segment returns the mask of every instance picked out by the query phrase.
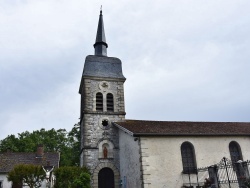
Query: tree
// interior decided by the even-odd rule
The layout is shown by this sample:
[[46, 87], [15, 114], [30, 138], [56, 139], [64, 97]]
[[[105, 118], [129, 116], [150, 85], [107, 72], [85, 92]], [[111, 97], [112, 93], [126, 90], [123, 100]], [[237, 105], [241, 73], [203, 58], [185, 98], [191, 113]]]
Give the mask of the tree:
[[67, 156], [71, 158], [71, 166], [79, 166], [80, 154], [80, 142], [81, 138], [80, 129], [80, 123], [76, 123], [78, 124], [75, 124], [71, 131], [68, 134], [69, 144], [70, 142], [71, 153], [67, 153], [71, 156]]
[[54, 173], [56, 177], [56, 182], [54, 187], [57, 188], [66, 188], [64, 187], [71, 188], [90, 188], [90, 174], [88, 169], [84, 167], [75, 167], [77, 166], [71, 167], [65, 167], [67, 166], [56, 169]]
[[17, 165], [9, 172], [7, 177], [8, 179], [8, 181], [12, 181], [14, 185], [15, 184], [21, 185], [23, 184], [27, 184], [30, 188], [34, 188], [41, 187], [42, 181], [44, 180], [45, 176], [45, 174], [41, 166], [38, 166], [30, 164], [21, 164]]
[[75, 166], [79, 165], [80, 143], [80, 130], [79, 132], [80, 127], [79, 123], [74, 125], [74, 126], [70, 132], [68, 132], [64, 129], [55, 130], [55, 129], [48, 130], [42, 129], [31, 132], [25, 131], [27, 132], [19, 133], [17, 137], [14, 135], [10, 135], [8, 136], [0, 142], [0, 152], [4, 152], [9, 149], [14, 152], [35, 152], [38, 144], [43, 144], [45, 151], [50, 152], [60, 152], [60, 166]]

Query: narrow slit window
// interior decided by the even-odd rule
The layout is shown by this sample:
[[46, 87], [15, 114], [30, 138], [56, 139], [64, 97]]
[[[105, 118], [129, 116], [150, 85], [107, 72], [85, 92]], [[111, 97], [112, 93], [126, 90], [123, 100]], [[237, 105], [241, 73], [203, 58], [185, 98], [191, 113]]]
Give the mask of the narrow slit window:
[[112, 111], [113, 113], [114, 109], [114, 102], [113, 95], [110, 93], [108, 93], [107, 96], [107, 111]]
[[96, 94], [96, 111], [103, 111], [103, 94], [99, 92]]

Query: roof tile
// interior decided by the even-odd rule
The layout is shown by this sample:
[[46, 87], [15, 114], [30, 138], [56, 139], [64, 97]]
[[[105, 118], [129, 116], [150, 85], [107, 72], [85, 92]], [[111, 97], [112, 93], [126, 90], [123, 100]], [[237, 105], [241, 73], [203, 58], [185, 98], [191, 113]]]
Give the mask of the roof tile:
[[123, 122], [116, 122], [114, 123], [117, 127], [133, 134], [134, 136], [139, 135], [209, 135], [213, 136], [220, 135], [250, 135], [250, 122], [199, 122], [177, 121], [157, 121], [135, 120], [126, 120]]
[[38, 158], [36, 157], [36, 153], [26, 152], [3, 152], [5, 153], [0, 153], [0, 173], [6, 173], [12, 170], [15, 165], [20, 164], [26, 164], [43, 165], [47, 165], [48, 160], [50, 164], [50, 165], [55, 166], [57, 169], [59, 166], [60, 154], [56, 152], [50, 152], [44, 153], [43, 157], [42, 158]]

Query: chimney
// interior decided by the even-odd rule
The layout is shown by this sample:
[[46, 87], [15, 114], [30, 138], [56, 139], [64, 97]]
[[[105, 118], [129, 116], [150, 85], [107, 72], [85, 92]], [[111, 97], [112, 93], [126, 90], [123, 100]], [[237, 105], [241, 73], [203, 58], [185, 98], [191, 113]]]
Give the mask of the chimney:
[[37, 147], [36, 158], [42, 158], [44, 154], [44, 148], [43, 144], [39, 144]]

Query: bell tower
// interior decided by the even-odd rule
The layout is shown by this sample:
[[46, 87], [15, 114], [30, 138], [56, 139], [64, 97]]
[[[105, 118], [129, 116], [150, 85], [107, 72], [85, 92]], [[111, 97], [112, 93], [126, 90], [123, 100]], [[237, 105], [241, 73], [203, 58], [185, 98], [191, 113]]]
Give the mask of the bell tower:
[[81, 125], [81, 147], [80, 164], [86, 166], [90, 169], [92, 174], [91, 183], [91, 187], [102, 187], [99, 185], [106, 185], [106, 187], [119, 187], [119, 183], [120, 179], [119, 174], [119, 137], [117, 128], [112, 125], [112, 122], [119, 121], [123, 121], [125, 118], [124, 93], [124, 83], [126, 79], [123, 75], [122, 70], [122, 64], [120, 59], [107, 56], [107, 51], [108, 45], [106, 42], [102, 11], [100, 13], [98, 25], [96, 39], [94, 46], [95, 50], [95, 55], [89, 55], [86, 57], [79, 91], [81, 98], [80, 123]]

